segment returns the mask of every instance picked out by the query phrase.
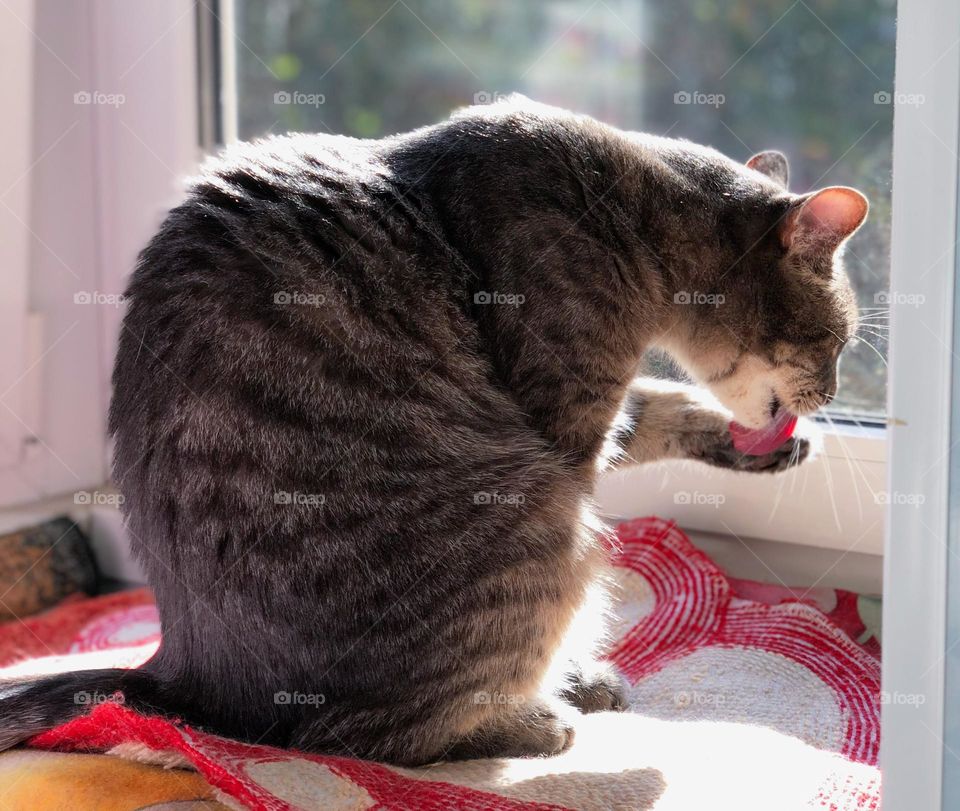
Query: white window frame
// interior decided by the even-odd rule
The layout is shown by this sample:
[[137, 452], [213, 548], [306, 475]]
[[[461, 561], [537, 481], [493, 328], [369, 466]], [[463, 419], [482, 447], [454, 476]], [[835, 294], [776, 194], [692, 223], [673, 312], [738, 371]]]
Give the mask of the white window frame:
[[[196, 76], [230, 75], [235, 58], [231, 0], [196, 5], [189, 0], [144, 5], [112, 0], [91, 0], [57, 9], [58, 20], [47, 5], [32, 27], [37, 49], [34, 93], [40, 105], [83, 88], [123, 94], [127, 99], [119, 111], [93, 106], [81, 109], [81, 125], [31, 171], [36, 180], [70, 173], [70, 163], [84, 162], [94, 168], [85, 179], [89, 210], [44, 229], [31, 222], [57, 257], [66, 257], [83, 280], [56, 277], [65, 275], [53, 253], [35, 243], [30, 277], [38, 281], [32, 311], [46, 327], [32, 353], [43, 360], [31, 372], [41, 396], [37, 416], [27, 421], [38, 438], [32, 445], [34, 469], [6, 477], [0, 468], [0, 507], [95, 487], [108, 477], [104, 420], [110, 393], [109, 377], [122, 308], [81, 308], [77, 333], [54, 347], [58, 327], [76, 321], [78, 312], [65, 295], [78, 288], [116, 295], [122, 292], [136, 256], [177, 194], [179, 176], [189, 174], [199, 160], [197, 127], [201, 122], [210, 147], [210, 131], [229, 141], [235, 136], [236, 93], [232, 83], [212, 90]], [[818, 458], [785, 477], [765, 477], [719, 472], [700, 465], [672, 463], [610, 474], [599, 484], [600, 509], [613, 518], [655, 513], [671, 516], [688, 528], [876, 554], [882, 553], [886, 455], [884, 429], [844, 427], [823, 430], [823, 450]], [[198, 43], [212, 19], [220, 24], [221, 41], [215, 66]], [[67, 129], [77, 109], [61, 104], [46, 110], [46, 127]], [[198, 119], [198, 110], [209, 106], [219, 102], [222, 113], [218, 128]], [[33, 208], [42, 218], [46, 201], [37, 200]]]
[[[77, 26], [51, 26], [60, 11], [47, 4], [18, 0], [0, 7], [0, 34], [6, 66], [6, 93], [16, 86], [25, 96], [10, 110], [12, 129], [4, 144], [22, 166], [15, 188], [18, 200], [3, 208], [12, 218], [13, 233], [4, 234], [4, 243], [18, 245], [16, 260], [6, 256], [2, 278], [5, 313], [3, 351], [6, 371], [17, 369], [16, 378], [4, 381], [0, 419], [20, 434], [0, 429], [4, 437], [15, 440], [14, 458], [0, 467], [0, 507], [33, 503], [103, 481], [105, 473], [101, 413], [98, 326], [91, 309], [74, 305], [75, 292], [96, 290], [97, 247], [94, 234], [92, 174], [93, 127], [87, 109], [73, 104], [73, 93], [90, 84], [91, 54], [88, 41], [70, 36]], [[64, 19], [79, 15], [80, 9], [62, 9]], [[59, 177], [70, 177], [70, 184], [63, 184]]]
[[[167, 211], [180, 198], [183, 177], [194, 172], [201, 155], [198, 136], [196, 4], [193, 0], [141, 3], [110, 0], [58, 3], [11, 0], [0, 4], [0, 40], [7, 68], [4, 95], [11, 126], [4, 143], [6, 160], [23, 162], [17, 201], [5, 200], [18, 215], [8, 241], [5, 221], [0, 221], [7, 252], [18, 260], [4, 267], [0, 287], [15, 315], [0, 325], [5, 360], [18, 363], [19, 371], [0, 370], [0, 384], [13, 373], [18, 385], [3, 400], [19, 417], [6, 422], [7, 409], [0, 409], [0, 437], [10, 424], [20, 431], [17, 459], [0, 458], [0, 531], [7, 531], [65, 511], [92, 530], [98, 556], [107, 575], [138, 580], [114, 506], [87, 506], [81, 493], [102, 491], [109, 476], [106, 419], [113, 357], [123, 310], [118, 306], [77, 303], [77, 293], [111, 298], [122, 294], [139, 253]], [[123, 95], [123, 103], [77, 103], [76, 93]], [[7, 333], [16, 321], [17, 334], [7, 344]], [[26, 294], [15, 295], [21, 283]]]
[[956, 694], [947, 706], [945, 687], [947, 673], [958, 666], [956, 645], [948, 644], [948, 629], [956, 633], [960, 570], [957, 566], [958, 435], [951, 436], [951, 407], [956, 432], [960, 399], [952, 397], [960, 380], [955, 279], [958, 259], [958, 153], [960, 149], [960, 5], [953, 0], [929, 0], [925, 3], [901, 1], [898, 16], [896, 76], [899, 91], [923, 96], [923, 104], [899, 106], [895, 115], [893, 181], [892, 290], [922, 297], [923, 306], [892, 305], [889, 383], [890, 445], [889, 491], [912, 496], [912, 503], [894, 502], [889, 508], [884, 564], [883, 643], [883, 690], [892, 699], [882, 707], [881, 761], [885, 809], [956, 809], [960, 774], [956, 730], [945, 725], [960, 708]]
[[[960, 151], [960, 6], [953, 0], [901, 1], [898, 11], [897, 92], [924, 95], [927, 104], [898, 107], [895, 122], [892, 266], [891, 290], [924, 296], [925, 307], [893, 306], [887, 430], [843, 428], [825, 431], [823, 454], [788, 479], [714, 473], [701, 466], [678, 464], [611, 474], [600, 485], [599, 498], [607, 513], [621, 517], [659, 511], [690, 527], [885, 555], [883, 688], [886, 694], [924, 699], [884, 704], [881, 756], [885, 809], [945, 809], [956, 805], [960, 767], [953, 759], [960, 731], [951, 724], [960, 707], [946, 703], [945, 685], [960, 675], [960, 646], [948, 649], [949, 616], [960, 617], [960, 520], [950, 511], [950, 485], [960, 483], [959, 425], [953, 388], [960, 379], [955, 274], [958, 263], [958, 155]], [[106, 478], [105, 412], [120, 310], [84, 311], [76, 333], [61, 341], [55, 328], [78, 316], [69, 297], [78, 289], [122, 292], [136, 255], [178, 193], [178, 178], [197, 165], [197, 24], [192, 0], [147, 4], [102, 0], [71, 4], [39, 4], [31, 21], [29, 0], [8, 0], [5, 8], [19, 10], [33, 41], [34, 128], [48, 133], [57, 122], [46, 101], [85, 89], [124, 93], [129, 100], [118, 117], [108, 109], [85, 109], [80, 127], [30, 169], [31, 246], [14, 248], [29, 261], [28, 310], [19, 321], [33, 324], [20, 339], [28, 349], [24, 365], [35, 378], [20, 401], [35, 441], [12, 479], [9, 468], [0, 466], [0, 503], [12, 505], [99, 484]], [[56, 176], [78, 161], [92, 168], [81, 184], [90, 209], [54, 224]], [[115, 511], [93, 512], [109, 574], [134, 577]], [[22, 56], [26, 40], [11, 33], [22, 23], [4, 20], [0, 35]], [[821, 491], [832, 479], [841, 529]], [[724, 495], [725, 504], [694, 503], [693, 493]], [[887, 505], [873, 493], [924, 497]], [[887, 528], [854, 535], [878, 517]], [[81, 279], [61, 273], [61, 256]], [[677, 492], [691, 493], [690, 504], [676, 503]], [[781, 507], [770, 517], [771, 506], [782, 488]], [[29, 105], [22, 95], [12, 101], [22, 111]], [[53, 454], [74, 470], [69, 478]], [[8, 140], [14, 153], [25, 143]], [[848, 459], [862, 466], [851, 474]], [[861, 496], [849, 494], [857, 480]]]
[[[32, 162], [33, 134], [33, 97], [29, 74], [16, 68], [33, 60], [33, 39], [26, 27], [13, 25], [0, 28], [0, 48], [7, 78], [0, 87], [0, 104], [12, 119], [26, 124], [7, 133], [0, 157], [0, 268], [0, 345], [5, 349], [0, 356], [0, 469], [10, 472], [21, 467], [30, 433], [25, 427], [24, 412], [30, 399], [27, 386], [21, 385], [30, 365], [27, 348], [29, 321], [27, 302], [31, 237], [22, 224], [29, 219], [31, 194], [28, 179]], [[6, 10], [8, 18], [18, 17], [28, 22], [33, 18], [33, 0], [14, 0]]]

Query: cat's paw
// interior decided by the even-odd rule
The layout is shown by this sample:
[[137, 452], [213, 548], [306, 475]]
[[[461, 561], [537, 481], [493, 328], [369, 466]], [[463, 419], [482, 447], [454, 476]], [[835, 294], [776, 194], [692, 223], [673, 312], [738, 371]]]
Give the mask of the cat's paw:
[[626, 691], [623, 680], [613, 668], [602, 668], [585, 677], [580, 672], [576, 672], [568, 677], [568, 683], [559, 693], [560, 698], [585, 714], [604, 711], [624, 711], [627, 707]]
[[564, 713], [562, 706], [553, 698], [542, 698], [517, 707], [512, 707], [499, 713], [443, 753], [442, 759], [453, 760], [484, 758], [546, 757], [559, 754], [569, 749], [574, 740], [575, 729], [565, 716], [573, 712], [568, 707]]
[[574, 727], [565, 719], [548, 710], [537, 710], [528, 714], [525, 730], [515, 738], [516, 756], [553, 756], [567, 751], [574, 742], [575, 734]]
[[777, 473], [800, 464], [809, 456], [811, 448], [809, 440], [801, 437], [791, 437], [782, 445], [772, 452], [757, 456], [743, 454], [735, 448], [728, 431], [705, 447], [694, 457], [716, 467], [749, 472]]
[[767, 454], [754, 457], [746, 456], [738, 469], [750, 471], [776, 473], [797, 466], [806, 460], [810, 454], [811, 446], [809, 440], [801, 437], [791, 437], [785, 443], [775, 450]]

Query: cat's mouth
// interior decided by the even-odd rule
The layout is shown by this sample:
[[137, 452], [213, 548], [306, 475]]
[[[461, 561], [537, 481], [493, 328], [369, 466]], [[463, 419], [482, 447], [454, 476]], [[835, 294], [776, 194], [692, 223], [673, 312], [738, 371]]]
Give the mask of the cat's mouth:
[[777, 404], [776, 408], [771, 409], [771, 421], [761, 429], [752, 429], [734, 422], [729, 427], [734, 446], [739, 451], [744, 454], [757, 456], [769, 453], [780, 447], [792, 436], [798, 420], [797, 416]]
[[797, 423], [797, 416], [784, 407], [778, 396], [773, 393], [769, 408], [770, 421], [761, 428], [749, 428], [734, 421], [729, 427], [735, 448], [741, 452], [750, 455], [764, 455], [777, 449], [792, 436]]

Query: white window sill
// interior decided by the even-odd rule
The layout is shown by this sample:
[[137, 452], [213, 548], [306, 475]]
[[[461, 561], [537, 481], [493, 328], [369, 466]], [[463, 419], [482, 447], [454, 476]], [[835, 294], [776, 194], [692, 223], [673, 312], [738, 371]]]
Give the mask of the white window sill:
[[669, 461], [605, 474], [598, 485], [597, 498], [602, 514], [614, 518], [630, 518], [654, 514], [674, 520], [685, 529], [743, 538], [760, 538], [805, 546], [875, 555], [883, 555], [885, 506], [888, 498], [886, 472], [886, 444], [883, 429], [844, 426], [823, 430], [823, 447], [816, 457], [795, 469], [779, 475], [735, 473], [688, 461]]

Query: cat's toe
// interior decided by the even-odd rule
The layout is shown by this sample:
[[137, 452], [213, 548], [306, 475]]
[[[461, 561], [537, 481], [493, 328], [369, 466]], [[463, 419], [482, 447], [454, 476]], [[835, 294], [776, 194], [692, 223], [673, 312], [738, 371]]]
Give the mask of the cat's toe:
[[574, 727], [565, 721], [558, 719], [551, 719], [547, 729], [542, 731], [542, 741], [541, 748], [544, 756], [551, 756], [563, 753], [571, 747], [574, 741], [575, 735]]
[[779, 448], [765, 455], [753, 457], [745, 457], [742, 469], [751, 471], [776, 473], [798, 465], [805, 461], [810, 452], [810, 441], [800, 437], [791, 437]]
[[600, 668], [585, 678], [579, 671], [568, 677], [568, 683], [559, 693], [561, 699], [575, 707], [585, 714], [604, 711], [624, 711], [627, 707], [625, 683], [614, 668]]

